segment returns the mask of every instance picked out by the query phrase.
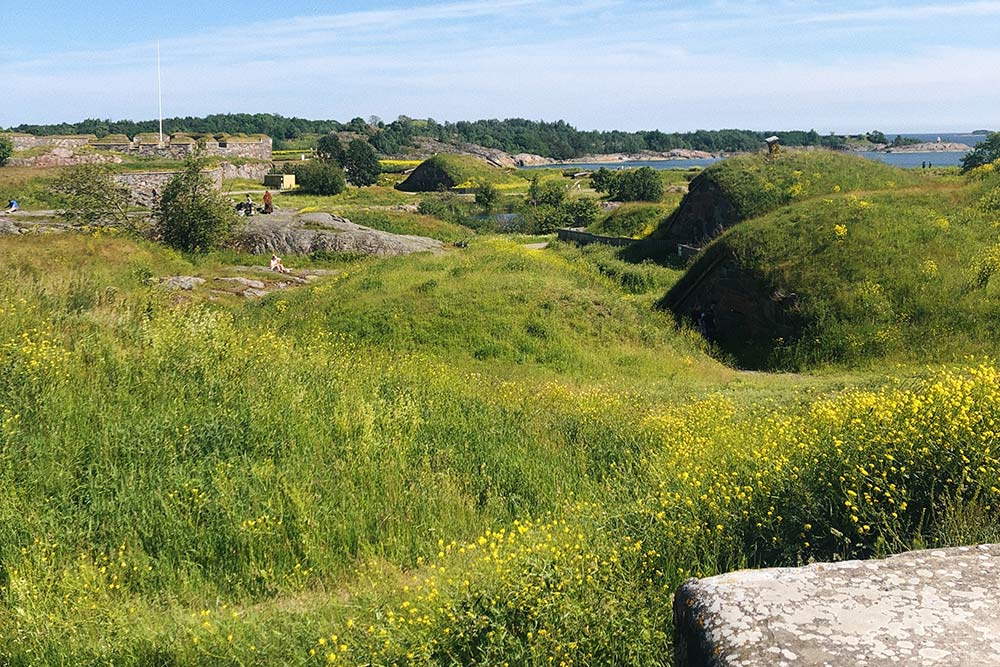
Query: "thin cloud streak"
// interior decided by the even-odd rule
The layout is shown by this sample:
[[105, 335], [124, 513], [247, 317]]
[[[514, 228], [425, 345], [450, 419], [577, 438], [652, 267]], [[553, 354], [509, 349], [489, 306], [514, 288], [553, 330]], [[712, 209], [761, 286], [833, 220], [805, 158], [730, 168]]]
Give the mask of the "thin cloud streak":
[[912, 21], [941, 18], [1000, 16], [1000, 2], [990, 1], [980, 1], [965, 3], [941, 3], [913, 6], [887, 6], [855, 11], [843, 11], [793, 19], [789, 23], [796, 24], [865, 21]]

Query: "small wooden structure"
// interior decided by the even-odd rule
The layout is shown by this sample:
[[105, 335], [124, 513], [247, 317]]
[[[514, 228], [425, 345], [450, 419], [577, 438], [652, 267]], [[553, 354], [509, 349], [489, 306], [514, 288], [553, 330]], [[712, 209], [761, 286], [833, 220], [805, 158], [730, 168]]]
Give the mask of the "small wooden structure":
[[288, 190], [292, 189], [296, 186], [295, 175], [291, 174], [267, 174], [264, 178], [264, 186], [281, 190]]
[[780, 149], [779, 137], [775, 135], [770, 136], [765, 139], [768, 149], [768, 155], [773, 156], [778, 154]]

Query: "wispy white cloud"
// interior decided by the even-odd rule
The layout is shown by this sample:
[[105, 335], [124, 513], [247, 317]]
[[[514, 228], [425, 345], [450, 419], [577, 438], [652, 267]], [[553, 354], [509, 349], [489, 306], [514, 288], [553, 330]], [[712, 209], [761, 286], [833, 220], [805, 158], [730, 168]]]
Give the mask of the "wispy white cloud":
[[972, 2], [944, 2], [919, 5], [890, 5], [843, 11], [831, 11], [791, 19], [792, 23], [859, 22], [866, 21], [908, 21], [945, 18], [1000, 16], [1000, 2], [989, 0]]

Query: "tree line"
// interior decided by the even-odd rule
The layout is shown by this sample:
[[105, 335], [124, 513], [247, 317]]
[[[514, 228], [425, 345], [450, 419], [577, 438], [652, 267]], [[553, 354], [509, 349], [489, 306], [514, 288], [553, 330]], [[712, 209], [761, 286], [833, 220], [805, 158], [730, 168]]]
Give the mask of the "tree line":
[[[660, 152], [675, 149], [688, 149], [712, 152], [744, 152], [757, 150], [763, 146], [765, 137], [777, 133], [785, 146], [814, 146], [838, 149], [846, 148], [848, 136], [832, 134], [821, 135], [815, 131], [761, 131], [728, 129], [685, 132], [598, 130], [579, 130], [563, 120], [551, 122], [516, 118], [450, 122], [438, 122], [433, 119], [414, 119], [403, 116], [387, 124], [373, 115], [369, 119], [355, 118], [345, 123], [332, 120], [312, 120], [275, 114], [214, 114], [203, 117], [178, 117], [163, 119], [164, 131], [168, 133], [263, 133], [275, 138], [275, 148], [282, 148], [282, 142], [307, 136], [349, 131], [364, 137], [381, 153], [387, 155], [406, 154], [417, 138], [426, 137], [447, 143], [467, 142], [512, 153], [532, 153], [555, 159], [569, 159], [589, 154], [632, 153], [646, 150]], [[43, 125], [24, 124], [10, 128], [11, 131], [37, 135], [70, 134], [95, 134], [98, 138], [111, 134], [129, 135], [158, 131], [158, 120], [146, 121], [88, 119], [80, 122]]]

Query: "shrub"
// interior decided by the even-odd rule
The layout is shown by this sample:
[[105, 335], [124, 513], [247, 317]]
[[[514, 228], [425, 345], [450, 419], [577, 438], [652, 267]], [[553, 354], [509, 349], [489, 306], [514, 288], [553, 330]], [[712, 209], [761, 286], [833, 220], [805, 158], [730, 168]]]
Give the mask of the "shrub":
[[311, 161], [297, 165], [294, 169], [297, 183], [303, 192], [319, 195], [338, 195], [346, 189], [346, 182], [343, 170], [335, 165], [318, 161]]
[[418, 206], [418, 212], [423, 215], [433, 216], [445, 221], [469, 227], [475, 227], [469, 203], [454, 193], [448, 192], [441, 192], [424, 198]]
[[558, 181], [554, 180], [540, 181], [537, 175], [532, 180], [528, 192], [528, 199], [530, 203], [542, 206], [558, 207], [565, 200], [565, 190], [562, 184]]
[[332, 164], [343, 166], [345, 158], [345, 151], [337, 135], [332, 133], [320, 137], [317, 144], [317, 155], [321, 161]]
[[178, 173], [165, 187], [154, 214], [158, 236], [170, 246], [185, 251], [203, 252], [220, 247], [229, 239], [237, 221], [235, 212], [224, 198], [215, 190], [207, 177], [201, 172], [200, 163], [196, 158], [186, 160], [184, 170]]
[[63, 207], [61, 217], [74, 224], [119, 226], [133, 231], [137, 228], [128, 215], [129, 199], [129, 190], [115, 180], [113, 171], [107, 165], [91, 164], [81, 164], [65, 169], [53, 185], [53, 189], [61, 196]]
[[343, 164], [347, 179], [352, 184], [358, 186], [369, 186], [375, 184], [381, 171], [381, 167], [374, 149], [366, 142], [356, 138], [348, 145]]
[[656, 170], [649, 167], [642, 167], [635, 170], [626, 170], [619, 173], [612, 183], [610, 192], [611, 198], [618, 201], [660, 201], [663, 196], [663, 184]]
[[475, 201], [477, 205], [482, 207], [486, 213], [491, 212], [499, 197], [499, 192], [495, 186], [487, 182], [478, 184], [475, 190]]
[[649, 201], [656, 202], [661, 200], [664, 192], [662, 180], [656, 170], [649, 167], [644, 167], [613, 172], [603, 167], [592, 175], [591, 180], [594, 189], [600, 192], [606, 192], [613, 201]]
[[965, 173], [975, 168], [992, 162], [1000, 158], [1000, 132], [994, 132], [961, 159], [961, 172]]
[[13, 153], [13, 144], [10, 138], [4, 136], [0, 136], [0, 166], [3, 166]]

